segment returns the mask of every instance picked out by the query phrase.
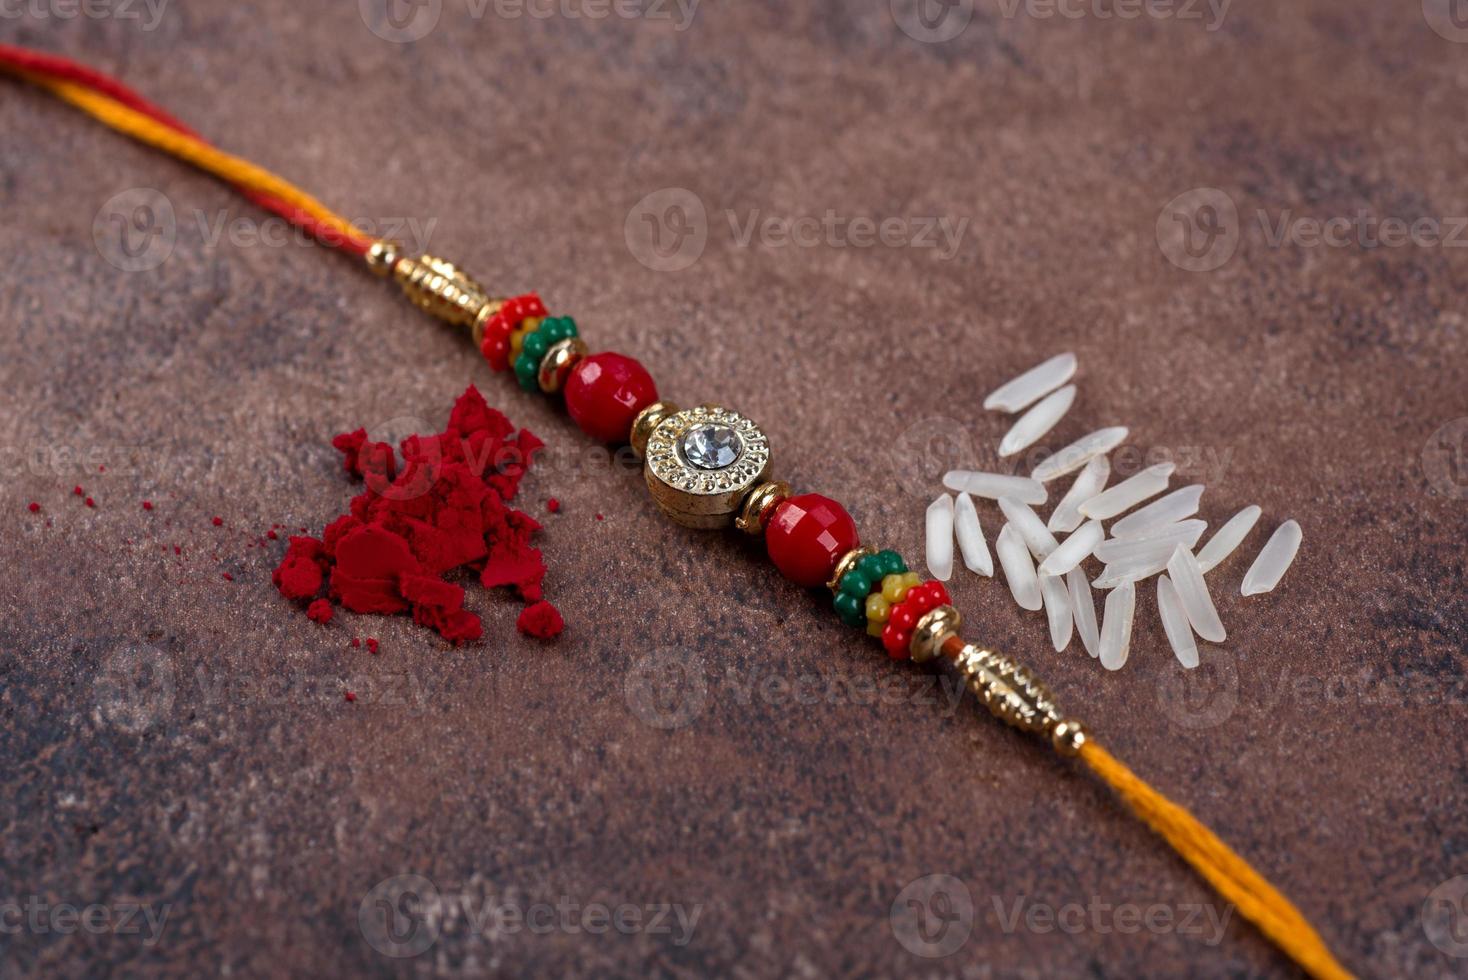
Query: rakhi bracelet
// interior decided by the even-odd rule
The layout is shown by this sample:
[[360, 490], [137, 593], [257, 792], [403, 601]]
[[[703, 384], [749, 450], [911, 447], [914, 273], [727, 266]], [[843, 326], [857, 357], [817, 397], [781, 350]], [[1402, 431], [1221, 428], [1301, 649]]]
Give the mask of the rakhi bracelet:
[[374, 274], [392, 278], [415, 305], [441, 320], [465, 329], [494, 371], [512, 371], [522, 388], [562, 397], [569, 415], [585, 433], [603, 442], [628, 443], [644, 462], [644, 477], [653, 499], [673, 521], [690, 528], [727, 528], [764, 537], [768, 556], [779, 571], [798, 586], [830, 589], [835, 616], [877, 639], [892, 658], [949, 663], [988, 712], [1014, 728], [1041, 736], [1062, 756], [1078, 757], [1246, 918], [1313, 977], [1350, 977], [1300, 911], [1197, 819], [1141, 780], [1061, 711], [1047, 689], [1028, 669], [1006, 656], [967, 641], [960, 636], [961, 619], [941, 582], [922, 582], [896, 552], [862, 546], [854, 523], [840, 503], [815, 493], [793, 494], [789, 485], [772, 477], [768, 438], [752, 421], [729, 409], [708, 404], [685, 410], [660, 399], [651, 375], [633, 358], [611, 352], [591, 353], [574, 319], [551, 315], [536, 294], [497, 299], [454, 264], [432, 256], [408, 256], [394, 243], [369, 238], [313, 197], [265, 170], [213, 147], [166, 112], [106, 74], [54, 55], [0, 44], [0, 69], [25, 78], [113, 128], [221, 178], [258, 204], [343, 252], [363, 257]]

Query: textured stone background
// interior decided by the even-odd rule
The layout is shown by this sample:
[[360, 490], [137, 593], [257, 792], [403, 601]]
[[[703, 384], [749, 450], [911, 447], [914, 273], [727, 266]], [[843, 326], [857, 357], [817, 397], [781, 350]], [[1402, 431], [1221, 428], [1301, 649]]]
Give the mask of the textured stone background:
[[[1210, 893], [1095, 782], [839, 628], [818, 598], [787, 587], [745, 542], [675, 530], [653, 513], [636, 478], [596, 459], [562, 413], [491, 375], [467, 347], [339, 257], [297, 244], [254, 241], [262, 216], [211, 181], [99, 129], [35, 91], [0, 84], [0, 401], [3, 405], [0, 588], [0, 900], [168, 911], [162, 934], [57, 933], [46, 918], [0, 936], [3, 975], [559, 975], [1292, 976], [1289, 965], [1236, 917], [1221, 937], [1173, 926], [1124, 935], [1103, 912], [1066, 931], [1005, 925], [1010, 910], [1100, 903], [1223, 913]], [[381, 3], [199, 2], [103, 4], [101, 19], [49, 1], [6, 8], [0, 39], [73, 54], [121, 75], [227, 146], [288, 175], [350, 215], [408, 233], [506, 289], [538, 288], [598, 345], [640, 354], [674, 400], [727, 402], [765, 423], [787, 476], [846, 500], [868, 537], [919, 554], [921, 513], [945, 461], [985, 465], [1007, 422], [978, 408], [990, 386], [1060, 349], [1079, 353], [1081, 395], [1051, 448], [1101, 424], [1130, 424], [1137, 454], [1176, 454], [1214, 526], [1251, 501], [1266, 511], [1246, 553], [1287, 516], [1305, 529], [1302, 555], [1276, 594], [1241, 600], [1244, 552], [1211, 576], [1231, 638], [1190, 675], [1172, 661], [1146, 589], [1130, 665], [1109, 676], [1084, 654], [1050, 652], [1040, 616], [1020, 614], [999, 582], [961, 575], [952, 590], [978, 632], [1027, 658], [1123, 759], [1197, 812], [1296, 899], [1349, 966], [1368, 976], [1468, 976], [1468, 962], [1438, 948], [1448, 912], [1427, 896], [1468, 869], [1464, 545], [1468, 522], [1468, 265], [1449, 244], [1271, 241], [1281, 220], [1425, 217], [1464, 245], [1467, 53], [1443, 3], [1246, 0], [1186, 17], [1055, 17], [983, 0], [956, 38], [918, 42], [908, 4], [715, 2], [641, 18], [513, 15], [518, 6], [451, 0], [398, 10], [418, 40], [392, 42], [369, 30]], [[343, 617], [321, 629], [284, 604], [268, 581], [282, 544], [256, 545], [272, 523], [320, 528], [350, 496], [328, 438], [360, 423], [388, 436], [439, 423], [469, 381], [557, 451], [526, 485], [527, 507], [562, 499], [542, 539], [569, 631], [552, 646], [514, 636], [512, 599], [474, 592], [491, 635], [457, 651], [407, 622]], [[967, 222], [956, 248], [741, 242], [732, 225], [834, 215]], [[694, 934], [477, 929], [462, 910], [555, 903], [696, 907]], [[923, 960], [896, 939], [888, 912], [926, 875], [952, 875], [968, 892], [973, 930], [951, 957]], [[383, 880], [414, 873], [431, 879], [450, 912], [414, 935], [437, 940], [417, 958], [384, 957], [363, 937]], [[124, 244], [156, 260], [143, 272], [118, 269]], [[672, 221], [654, 261], [645, 214]], [[383, 641], [377, 658], [348, 646], [366, 634]]]

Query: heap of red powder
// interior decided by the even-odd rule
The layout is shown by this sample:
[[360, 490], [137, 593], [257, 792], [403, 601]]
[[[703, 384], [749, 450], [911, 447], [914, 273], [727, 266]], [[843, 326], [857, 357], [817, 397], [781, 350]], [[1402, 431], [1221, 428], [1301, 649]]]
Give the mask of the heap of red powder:
[[333, 601], [356, 613], [406, 614], [456, 643], [479, 639], [483, 630], [479, 617], [463, 608], [465, 590], [444, 577], [463, 567], [475, 571], [485, 587], [512, 586], [528, 605], [518, 623], [524, 632], [543, 637], [555, 636], [563, 626], [559, 613], [542, 599], [543, 560], [529, 539], [541, 527], [533, 518], [508, 506], [541, 441], [527, 430], [516, 430], [503, 414], [489, 407], [472, 385], [456, 402], [444, 433], [408, 436], [400, 445], [401, 463], [389, 444], [370, 441], [364, 428], [337, 436], [332, 443], [343, 455], [345, 470], [365, 481], [366, 490], [351, 501], [350, 510], [325, 528], [321, 538], [292, 536], [284, 558], [272, 576], [284, 596], [310, 605], [312, 620], [328, 622]]

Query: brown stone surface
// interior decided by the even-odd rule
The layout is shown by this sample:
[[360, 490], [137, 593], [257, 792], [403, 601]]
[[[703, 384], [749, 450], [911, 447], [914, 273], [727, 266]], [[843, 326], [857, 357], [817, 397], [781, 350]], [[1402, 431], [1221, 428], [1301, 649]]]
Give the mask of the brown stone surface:
[[[34, 90], [0, 84], [0, 403], [4, 417], [0, 614], [0, 900], [168, 909], [161, 938], [26, 926], [0, 937], [1, 975], [572, 975], [1293, 976], [1293, 968], [1235, 915], [1219, 938], [1199, 924], [1127, 931], [1104, 910], [1046, 932], [1043, 909], [1095, 904], [1223, 911], [1209, 891], [1094, 780], [887, 659], [761, 563], [757, 544], [672, 528], [653, 511], [636, 476], [601, 465], [550, 401], [528, 397], [350, 263], [321, 249], [251, 240], [261, 215], [212, 181], [102, 130]], [[1018, 612], [1002, 583], [961, 574], [951, 585], [976, 634], [1023, 656], [1125, 761], [1206, 820], [1299, 903], [1350, 968], [1371, 976], [1468, 976], [1431, 941], [1445, 914], [1428, 893], [1468, 869], [1464, 548], [1468, 511], [1468, 266], [1454, 246], [1347, 242], [1270, 241], [1282, 219], [1431, 218], [1461, 246], [1468, 47], [1439, 35], [1416, 3], [1248, 1], [1198, 19], [1042, 18], [987, 0], [956, 39], [919, 44], [896, 27], [887, 3], [703, 3], [685, 31], [673, 20], [506, 16], [518, 7], [445, 0], [436, 30], [409, 44], [375, 37], [354, 2], [166, 4], [160, 19], [69, 17], [45, 3], [0, 20], [0, 40], [66, 52], [121, 75], [233, 150], [281, 171], [353, 217], [426, 221], [428, 244], [507, 289], [537, 288], [598, 346], [638, 353], [674, 400], [725, 402], [764, 422], [786, 477], [846, 501], [869, 539], [920, 555], [922, 514], [944, 460], [985, 465], [1008, 420], [979, 410], [983, 392], [1045, 356], [1070, 348], [1081, 357], [1080, 396], [1050, 448], [1103, 424], [1130, 424], [1140, 452], [1178, 454], [1213, 526], [1253, 501], [1266, 513], [1246, 552], [1287, 516], [1304, 525], [1302, 556], [1274, 595], [1239, 598], [1244, 552], [1210, 576], [1230, 638], [1189, 675], [1168, 654], [1151, 587], [1142, 588], [1131, 663], [1109, 676], [1082, 652], [1051, 653], [1041, 617]], [[319, 529], [352, 495], [328, 440], [359, 423], [387, 435], [438, 424], [469, 381], [558, 452], [526, 485], [526, 506], [564, 501], [542, 537], [567, 634], [548, 646], [513, 635], [514, 600], [472, 590], [490, 637], [457, 651], [408, 621], [342, 616], [322, 629], [281, 600], [268, 579], [283, 544], [255, 545], [273, 522]], [[452, 910], [427, 953], [393, 960], [364, 941], [358, 909], [378, 881], [412, 873], [431, 878]], [[967, 221], [957, 249], [738, 240], [750, 219], [822, 217]], [[478, 929], [461, 911], [567, 903], [697, 908], [694, 933]], [[909, 882], [937, 873], [961, 880], [976, 911], [972, 935], [948, 958], [919, 959], [895, 938], [888, 914]], [[705, 205], [707, 244], [688, 269], [658, 272], [641, 263], [641, 198], [663, 188], [687, 188]], [[175, 216], [172, 250], [154, 269], [122, 272], [113, 196], [140, 187], [165, 195]], [[1184, 271], [1168, 201], [1194, 188], [1217, 188], [1237, 212], [1190, 210], [1200, 253], [1216, 223], [1215, 271]], [[383, 641], [378, 657], [348, 646], [367, 634]]]

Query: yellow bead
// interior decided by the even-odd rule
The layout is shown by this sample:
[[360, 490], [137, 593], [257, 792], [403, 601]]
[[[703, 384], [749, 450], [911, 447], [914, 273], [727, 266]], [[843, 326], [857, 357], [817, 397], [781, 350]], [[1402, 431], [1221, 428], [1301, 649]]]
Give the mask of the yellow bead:
[[870, 636], [877, 637], [881, 637], [885, 627], [885, 623], [869, 620], [867, 627], [867, 631]]
[[518, 357], [522, 349], [524, 339], [540, 325], [542, 318], [532, 317], [526, 317], [512, 333], [510, 339], [511, 361]]
[[900, 601], [903, 589], [902, 574], [889, 574], [883, 578], [881, 594], [883, 599], [890, 605]]
[[890, 613], [890, 603], [880, 594], [875, 592], [868, 595], [865, 606], [867, 619], [872, 622], [879, 623], [884, 623], [888, 620]]

